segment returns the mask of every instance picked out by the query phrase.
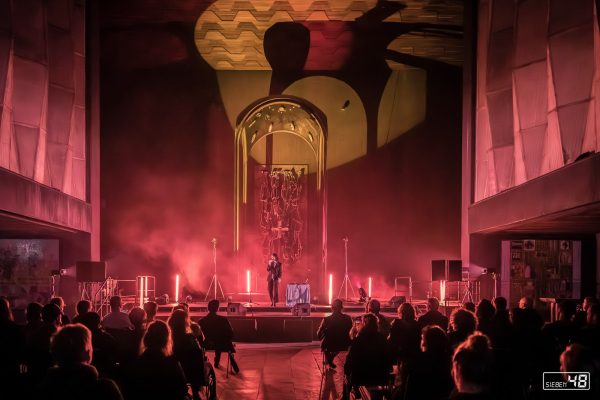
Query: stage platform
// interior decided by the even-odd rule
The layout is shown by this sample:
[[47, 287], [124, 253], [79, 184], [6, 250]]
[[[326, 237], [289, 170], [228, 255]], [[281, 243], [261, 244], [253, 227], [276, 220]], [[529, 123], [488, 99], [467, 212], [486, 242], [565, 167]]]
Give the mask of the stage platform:
[[[227, 312], [227, 302], [222, 302], [218, 313], [227, 317], [235, 333], [235, 341], [243, 343], [275, 343], [310, 342], [318, 340], [316, 333], [322, 319], [331, 313], [330, 305], [311, 305], [310, 315], [304, 316], [296, 316], [292, 314], [292, 308], [282, 304], [272, 308], [268, 303], [254, 303], [250, 306], [246, 306], [246, 314], [233, 314]], [[195, 322], [207, 314], [207, 302], [189, 304], [191, 319]], [[354, 318], [363, 315], [365, 311], [365, 303], [345, 303], [343, 312]], [[390, 320], [397, 317], [397, 309], [382, 301], [382, 314]], [[166, 320], [170, 314], [176, 304], [159, 305], [158, 319]], [[413, 300], [412, 304], [417, 308], [419, 314], [425, 311], [426, 300]], [[449, 314], [452, 308], [458, 306], [454, 305], [439, 308]]]

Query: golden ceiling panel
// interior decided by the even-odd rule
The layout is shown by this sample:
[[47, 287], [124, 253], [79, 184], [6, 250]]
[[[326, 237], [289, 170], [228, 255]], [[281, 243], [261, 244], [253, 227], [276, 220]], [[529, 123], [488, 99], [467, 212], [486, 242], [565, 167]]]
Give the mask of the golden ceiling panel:
[[[204, 11], [196, 23], [195, 32], [195, 43], [202, 57], [216, 70], [270, 70], [271, 67], [264, 54], [263, 42], [265, 33], [272, 25], [281, 22], [336, 21], [352, 22], [377, 6], [377, 0], [354, 1], [350, 0], [271, 0], [249, 1], [217, 0]], [[463, 22], [463, 5], [461, 0], [414, 0], [393, 2], [399, 5], [399, 10], [388, 16], [381, 24], [401, 23], [405, 24], [416, 23], [444, 24], [461, 27]], [[461, 65], [463, 56], [462, 39], [432, 35], [427, 33], [401, 35], [390, 43], [388, 49], [422, 57], [426, 57], [454, 65]], [[311, 41], [317, 36], [318, 28], [311, 26]], [[340, 67], [335, 63], [323, 65], [323, 69]], [[395, 69], [399, 67], [398, 63], [389, 62], [390, 68]], [[327, 24], [323, 24], [322, 31], [327, 32]], [[347, 47], [347, 43], [340, 43], [340, 47]]]

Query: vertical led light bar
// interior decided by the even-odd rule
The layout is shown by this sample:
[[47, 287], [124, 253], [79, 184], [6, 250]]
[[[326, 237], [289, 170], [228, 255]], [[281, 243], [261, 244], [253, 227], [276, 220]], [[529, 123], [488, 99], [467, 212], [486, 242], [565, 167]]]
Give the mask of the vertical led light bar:
[[333, 284], [333, 274], [330, 274], [329, 277], [329, 289], [328, 294], [329, 304], [332, 304]]
[[249, 268], [247, 271], [246, 282], [247, 280], [246, 285], [247, 293], [251, 293], [251, 276]]
[[179, 290], [180, 280], [180, 276], [178, 273], [175, 278], [175, 302], [178, 302], [179, 300]]
[[368, 296], [369, 298], [372, 297], [372, 279], [370, 276], [368, 279]]

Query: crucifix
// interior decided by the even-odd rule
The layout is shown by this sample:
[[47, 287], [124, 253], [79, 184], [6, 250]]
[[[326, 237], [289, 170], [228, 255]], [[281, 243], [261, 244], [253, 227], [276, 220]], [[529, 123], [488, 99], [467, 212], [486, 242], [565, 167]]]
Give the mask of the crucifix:
[[[288, 232], [289, 231], [289, 227], [283, 227], [281, 221], [278, 221], [278, 225], [275, 227], [271, 227], [271, 231], [276, 233], [277, 235], [272, 241], [272, 252], [280, 253], [281, 247], [281, 240], [284, 236], [284, 232]], [[273, 242], [277, 240], [277, 249], [274, 249], [274, 246]]]

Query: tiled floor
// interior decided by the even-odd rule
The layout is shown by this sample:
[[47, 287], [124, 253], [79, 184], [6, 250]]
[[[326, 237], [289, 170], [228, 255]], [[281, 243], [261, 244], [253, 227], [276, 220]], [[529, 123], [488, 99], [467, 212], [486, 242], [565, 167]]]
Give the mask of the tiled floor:
[[[236, 399], [243, 400], [249, 399], [256, 400], [315, 400], [319, 398], [319, 390], [322, 376], [321, 367], [322, 357], [318, 342], [303, 344], [238, 344], [236, 358], [241, 370], [237, 375], [230, 374], [226, 378], [226, 359], [223, 355], [220, 369], [216, 370], [218, 387], [217, 393], [220, 400]], [[325, 399], [331, 398], [336, 399], [341, 395], [343, 359], [337, 359], [337, 371], [332, 370], [327, 372], [324, 386], [325, 394], [330, 393], [333, 397], [321, 397]], [[209, 358], [212, 363], [212, 353], [209, 353]]]

